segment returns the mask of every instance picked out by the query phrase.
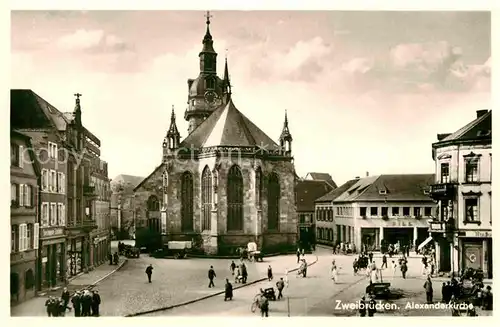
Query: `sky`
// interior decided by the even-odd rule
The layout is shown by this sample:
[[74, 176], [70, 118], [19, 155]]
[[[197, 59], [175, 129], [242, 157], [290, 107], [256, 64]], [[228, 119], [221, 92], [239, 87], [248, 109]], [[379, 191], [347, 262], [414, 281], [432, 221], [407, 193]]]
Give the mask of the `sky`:
[[[211, 33], [218, 56], [218, 73], [222, 78], [224, 58], [227, 53], [235, 106], [276, 142], [281, 132], [286, 109], [293, 140], [293, 155], [297, 174], [304, 177], [308, 172], [328, 172], [339, 185], [356, 176], [405, 173], [434, 173], [431, 147], [438, 133], [453, 132], [476, 117], [476, 110], [491, 109], [491, 20], [488, 12], [278, 11], [212, 11]], [[187, 105], [187, 78], [197, 78], [199, 71], [199, 57], [206, 26], [203, 11], [13, 11], [11, 15], [11, 88], [31, 89], [61, 111], [73, 111], [75, 92], [81, 93], [82, 119], [85, 126], [101, 140], [101, 158], [109, 162], [109, 178], [122, 174], [148, 176], [161, 162], [163, 139], [169, 126], [172, 104], [177, 112], [177, 124], [182, 138], [187, 137], [187, 123], [182, 117]]]

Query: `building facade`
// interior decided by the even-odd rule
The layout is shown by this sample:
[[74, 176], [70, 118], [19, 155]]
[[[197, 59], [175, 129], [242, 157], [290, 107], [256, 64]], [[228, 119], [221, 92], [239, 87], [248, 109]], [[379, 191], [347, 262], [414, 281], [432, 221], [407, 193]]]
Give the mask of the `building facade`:
[[91, 161], [91, 168], [90, 172], [91, 176], [91, 184], [94, 188], [95, 196], [92, 203], [93, 217], [96, 222], [97, 228], [91, 232], [91, 266], [94, 267], [98, 266], [108, 260], [108, 254], [111, 253], [111, 227], [110, 223], [111, 219], [110, 212], [110, 198], [111, 194], [110, 187], [110, 180], [108, 177], [108, 163], [102, 160], [96, 155]]
[[39, 265], [37, 275], [39, 283], [39, 289], [45, 289], [64, 284], [66, 267], [66, 234], [65, 236], [67, 201], [67, 150], [64, 143], [64, 138], [66, 127], [65, 119], [61, 113], [46, 101], [30, 90], [11, 90], [11, 127], [30, 137], [33, 150], [40, 167], [41, 175], [38, 186], [39, 198], [40, 231], [39, 236]]
[[435, 243], [437, 264], [440, 271], [447, 272], [458, 272], [467, 268], [481, 269], [487, 277], [491, 278], [493, 273], [492, 255], [492, 200], [491, 196], [492, 174], [492, 143], [491, 111], [485, 110], [479, 110], [475, 120], [451, 134], [438, 134], [438, 141], [432, 145], [436, 169], [436, 176], [435, 183], [431, 189], [431, 195], [439, 202], [439, 211], [437, 217], [428, 223]]
[[11, 131], [11, 166], [10, 170], [11, 182], [11, 240], [10, 263], [10, 298], [11, 304], [22, 302], [35, 296], [39, 279], [37, 275], [39, 268], [39, 219], [38, 182], [41, 172], [29, 137], [16, 131]]
[[[299, 241], [301, 248], [309, 249], [316, 241], [315, 232], [316, 228], [314, 216], [315, 210], [315, 200], [329, 192], [333, 189], [332, 185], [333, 181], [303, 179], [297, 182], [295, 187], [296, 197], [296, 207], [298, 219], [298, 226], [297, 226]], [[312, 173], [316, 175], [320, 173]]]
[[334, 213], [333, 200], [335, 199], [343, 193], [358, 180], [350, 180], [339, 187], [322, 196], [315, 200], [314, 218], [315, 222], [315, 236], [317, 243], [325, 245], [332, 246], [335, 244], [336, 237], [335, 236]]
[[319, 201], [316, 205], [317, 213], [317, 220], [325, 223], [317, 223], [317, 229], [322, 228], [319, 232], [327, 242], [340, 243], [352, 243], [356, 249], [379, 250], [383, 239], [391, 244], [409, 245], [414, 248], [427, 239], [429, 233], [426, 218], [432, 217], [436, 209], [436, 205], [429, 196], [429, 189], [434, 179], [434, 175], [430, 174], [414, 175], [387, 175], [371, 176], [358, 179], [346, 189], [332, 200], [332, 204], [323, 204]]
[[292, 138], [286, 117], [278, 143], [270, 138], [237, 109], [232, 99], [227, 60], [223, 79], [217, 76], [217, 57], [209, 27], [210, 21], [207, 17], [207, 25], [200, 57], [200, 72], [197, 78], [188, 80], [188, 108], [183, 116], [189, 123], [188, 136], [181, 142], [173, 111], [170, 127], [163, 142], [163, 162], [140, 184], [135, 188], [136, 202], [138, 209], [136, 219], [148, 222], [149, 227], [162, 234], [164, 240], [194, 240], [195, 246], [206, 253], [230, 253], [250, 242], [256, 242], [261, 250], [270, 251], [285, 247], [295, 247], [297, 240], [297, 227], [294, 190], [296, 176], [291, 151]]

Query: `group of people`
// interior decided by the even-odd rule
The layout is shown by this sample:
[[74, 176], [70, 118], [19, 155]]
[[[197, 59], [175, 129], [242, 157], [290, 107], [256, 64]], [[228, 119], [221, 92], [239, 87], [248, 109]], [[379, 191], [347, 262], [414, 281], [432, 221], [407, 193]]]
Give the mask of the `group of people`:
[[[76, 317], [81, 317], [100, 316], [99, 309], [101, 303], [101, 299], [98, 290], [84, 290], [75, 292], [71, 298], [68, 288], [64, 288], [60, 298], [50, 296], [45, 303], [48, 317], [55, 317], [64, 316], [67, 310], [71, 311], [73, 309], [74, 315]], [[73, 308], [69, 306], [70, 299], [73, 306]]]
[[234, 277], [235, 279], [235, 283], [240, 283], [245, 284], [247, 281], [248, 277], [248, 273], [247, 268], [242, 259], [239, 265], [237, 265], [233, 260], [231, 263], [229, 268], [230, 268], [231, 273]]
[[118, 252], [116, 252], [113, 254], [109, 253], [108, 256], [109, 264], [112, 265], [118, 265], [119, 261], [119, 256]]
[[356, 253], [356, 248], [354, 244], [355, 243], [350, 243], [338, 242], [337, 244], [333, 246], [333, 254], [351, 254]]

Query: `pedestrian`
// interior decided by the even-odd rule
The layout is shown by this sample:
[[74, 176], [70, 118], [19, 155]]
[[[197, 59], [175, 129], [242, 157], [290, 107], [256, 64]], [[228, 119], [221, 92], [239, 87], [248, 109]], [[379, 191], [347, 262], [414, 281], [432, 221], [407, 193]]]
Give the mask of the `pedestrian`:
[[89, 291], [90, 290], [85, 290], [83, 295], [82, 298], [82, 316], [83, 316], [87, 317], [91, 315], [91, 308], [92, 300], [92, 296]]
[[109, 264], [112, 265], [113, 265], [113, 256], [110, 252], [108, 255]]
[[403, 279], [406, 279], [406, 273], [408, 269], [407, 265], [405, 261], [404, 260], [400, 266], [400, 268], [402, 275]]
[[230, 270], [232, 274], [233, 276], [235, 272], [236, 265], [234, 261], [235, 260], [233, 260], [230, 265]]
[[63, 301], [64, 306], [64, 310], [68, 309], [71, 310], [68, 306], [70, 299], [70, 294], [67, 288], [65, 287], [63, 290], [62, 295], [61, 293], [61, 298]]
[[244, 284], [246, 284], [248, 276], [248, 274], [246, 266], [243, 262], [241, 265], [242, 282]]
[[375, 261], [372, 261], [370, 265], [369, 264], [370, 281], [373, 282], [378, 282], [378, 270]]
[[114, 263], [114, 265], [118, 265], [119, 261], [119, 256], [117, 252], [115, 252], [113, 257]]
[[224, 301], [228, 300], [226, 299], [232, 300], [233, 296], [233, 289], [232, 284], [228, 281], [230, 280], [226, 278], [225, 290], [225, 294]]
[[384, 267], [384, 265], [386, 269], [387, 267], [387, 258], [386, 254], [383, 254], [382, 260], [382, 264], [381, 269], [385, 268]]
[[305, 259], [302, 259], [302, 272], [303, 278], [306, 278], [307, 274], [307, 263]]
[[262, 294], [260, 301], [261, 316], [264, 317], [268, 317], [269, 307], [269, 303], [268, 299], [264, 296]]
[[303, 258], [305, 255], [305, 251], [303, 247], [301, 250], [301, 254]]
[[145, 272], [147, 276], [149, 284], [150, 283], [151, 283], [152, 274], [153, 268], [151, 263], [146, 269]]
[[442, 297], [442, 301], [440, 302], [444, 303], [448, 303], [447, 300], [447, 296], [448, 288], [446, 282], [443, 282], [442, 285], [441, 291]]
[[353, 275], [356, 275], [358, 270], [358, 259], [356, 258], [354, 258], [353, 265]]
[[51, 296], [45, 301], [46, 310], [48, 317], [49, 317], [53, 316], [54, 310], [54, 300], [52, 296]]
[[337, 267], [335, 261], [336, 260], [333, 260], [331, 270], [331, 279], [332, 279], [334, 284], [336, 284], [338, 280], [338, 272]]
[[335, 256], [336, 252], [336, 244], [333, 244], [332, 249], [332, 254], [334, 254]]
[[297, 259], [297, 263], [301, 262], [300, 261], [300, 254], [301, 256], [300, 248], [297, 248], [297, 254], [296, 252]]
[[267, 274], [269, 282], [270, 281], [272, 281], [273, 277], [272, 268], [270, 264], [267, 270]]
[[370, 263], [373, 261], [373, 253], [371, 252], [368, 254]]
[[210, 266], [210, 270], [209, 268], [208, 272], [209, 283], [208, 288], [215, 287], [213, 280], [216, 276], [216, 274], [213, 268], [213, 266]]
[[406, 252], [408, 258], [410, 254], [410, 247], [409, 244], [406, 248]]
[[81, 295], [79, 291], [75, 292], [71, 300], [74, 310], [74, 316], [76, 317], [80, 317], [81, 315]]
[[64, 304], [64, 300], [61, 299], [63, 298], [58, 298], [56, 302], [56, 306], [55, 308], [56, 312], [56, 316], [65, 316], [66, 308], [66, 307]]
[[283, 297], [282, 292], [284, 288], [285, 284], [284, 280], [282, 279], [284, 278], [280, 278], [280, 279], [276, 284], [277, 289], [278, 291], [278, 295], [277, 299], [281, 299]]
[[366, 315], [367, 310], [366, 309], [366, 305], [365, 296], [362, 296], [360, 301], [359, 304], [359, 310], [360, 317], [365, 317]]
[[236, 270], [235, 279], [235, 283], [237, 283], [241, 282], [242, 277], [241, 275], [241, 271], [239, 266], [237, 266]]
[[427, 261], [427, 257], [424, 255], [422, 258], [421, 263], [422, 261], [422, 275], [428, 274], [427, 273], [427, 269], [428, 265]]
[[487, 286], [482, 298], [482, 308], [483, 310], [492, 311], [493, 309], [493, 294], [491, 290], [491, 286], [487, 285], [489, 286]]
[[426, 292], [426, 299], [428, 304], [432, 304], [433, 296], [433, 289], [432, 284], [431, 277], [432, 276], [428, 275], [427, 279], [423, 286]]
[[101, 303], [101, 299], [97, 289], [92, 292], [92, 316], [98, 317], [100, 315], [99, 312], [99, 308]]

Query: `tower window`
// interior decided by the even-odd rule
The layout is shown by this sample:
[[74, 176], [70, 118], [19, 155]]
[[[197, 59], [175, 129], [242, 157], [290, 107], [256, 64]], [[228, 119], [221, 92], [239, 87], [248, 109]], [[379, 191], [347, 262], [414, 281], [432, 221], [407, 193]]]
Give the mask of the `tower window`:
[[207, 77], [205, 80], [207, 90], [208, 89], [214, 89], [215, 87], [215, 79], [212, 77]]

